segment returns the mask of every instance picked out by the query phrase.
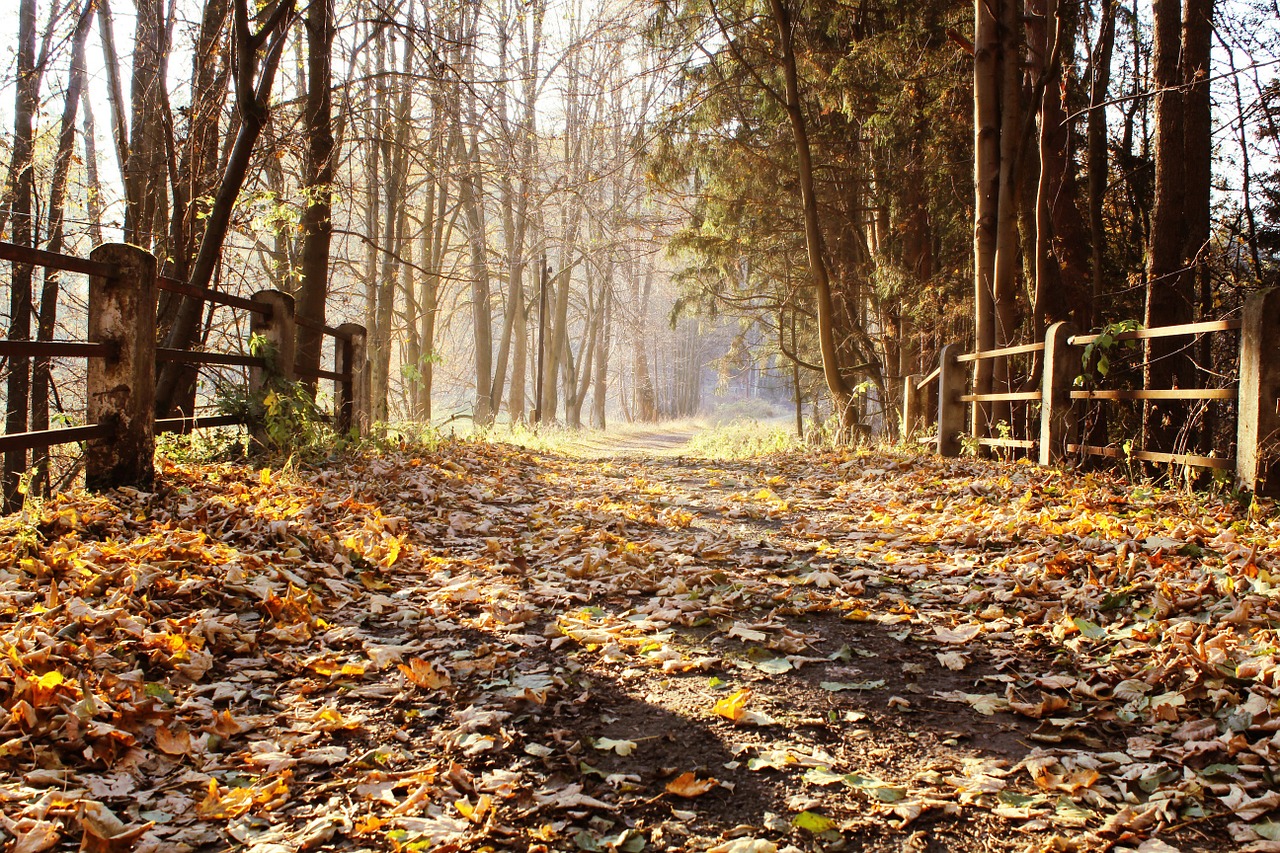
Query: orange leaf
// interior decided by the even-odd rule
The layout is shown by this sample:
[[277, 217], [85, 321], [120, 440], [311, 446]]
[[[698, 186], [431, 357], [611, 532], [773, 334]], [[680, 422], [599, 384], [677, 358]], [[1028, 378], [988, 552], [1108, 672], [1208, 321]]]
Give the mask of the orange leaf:
[[170, 755], [183, 755], [190, 754], [192, 748], [190, 734], [186, 729], [178, 729], [174, 731], [162, 726], [155, 729], [155, 745], [163, 752]]
[[417, 686], [427, 689], [437, 689], [451, 685], [451, 680], [447, 673], [438, 672], [431, 663], [416, 657], [411, 659], [408, 665], [400, 664], [399, 669], [407, 679]]
[[695, 773], [688, 770], [667, 784], [666, 791], [681, 797], [688, 798], [698, 797], [708, 792], [719, 784], [716, 779], [710, 778], [701, 780], [697, 779]]

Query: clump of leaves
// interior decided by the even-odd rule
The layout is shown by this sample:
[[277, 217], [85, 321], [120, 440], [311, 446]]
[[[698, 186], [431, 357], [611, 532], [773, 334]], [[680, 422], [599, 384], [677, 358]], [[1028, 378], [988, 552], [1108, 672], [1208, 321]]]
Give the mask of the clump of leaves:
[[217, 402], [218, 409], [224, 414], [238, 417], [246, 424], [254, 450], [276, 456], [315, 455], [327, 452], [337, 444], [338, 438], [331, 425], [329, 415], [318, 406], [309, 389], [301, 383], [285, 377], [278, 362], [279, 352], [270, 341], [260, 335], [252, 335], [249, 344], [250, 355], [264, 359], [266, 379], [257, 389], [249, 390], [238, 385], [221, 388]]
[[1135, 340], [1118, 341], [1117, 337], [1123, 333], [1136, 331], [1142, 328], [1141, 323], [1133, 319], [1126, 319], [1104, 325], [1097, 338], [1085, 346], [1082, 353], [1082, 373], [1077, 376], [1074, 383], [1076, 387], [1092, 387], [1098, 380], [1107, 376], [1111, 368], [1110, 356], [1117, 344], [1124, 343], [1131, 347], [1137, 345]]

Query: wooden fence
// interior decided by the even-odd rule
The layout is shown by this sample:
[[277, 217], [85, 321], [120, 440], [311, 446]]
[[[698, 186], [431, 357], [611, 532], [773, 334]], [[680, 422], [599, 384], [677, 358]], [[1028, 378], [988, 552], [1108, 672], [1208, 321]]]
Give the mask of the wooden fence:
[[[0, 242], [0, 260], [89, 275], [87, 341], [38, 341], [0, 340], [0, 355], [13, 362], [68, 357], [87, 358], [85, 426], [0, 435], [0, 452], [4, 452], [6, 472], [25, 471], [27, 450], [45, 453], [50, 446], [86, 441], [85, 476], [87, 488], [98, 490], [122, 485], [147, 487], [153, 482], [155, 434], [167, 432], [186, 433], [199, 428], [239, 425], [244, 422], [234, 415], [155, 419], [156, 363], [178, 362], [201, 366], [248, 366], [250, 392], [260, 389], [269, 376], [265, 359], [243, 354], [179, 350], [156, 346], [157, 292], [166, 291], [249, 313], [251, 334], [262, 336], [275, 351], [274, 369], [286, 379], [332, 380], [335, 384], [335, 426], [340, 432], [367, 430], [369, 409], [365, 327], [349, 323], [334, 328], [295, 315], [293, 297], [275, 290], [262, 291], [247, 299], [157, 275], [155, 258], [145, 250], [126, 244], [105, 244], [94, 249], [87, 260]], [[299, 324], [335, 339], [335, 363], [332, 370], [307, 369], [295, 364], [295, 330]], [[6, 495], [6, 510], [13, 509], [11, 496]]]
[[[1050, 326], [1043, 342], [968, 353], [958, 343], [943, 347], [937, 368], [926, 376], [915, 375], [905, 378], [903, 420], [907, 434], [926, 426], [929, 391], [936, 389], [937, 453], [946, 456], [959, 455], [966, 441], [983, 447], [1025, 452], [1043, 465], [1055, 464], [1073, 455], [1107, 457], [1233, 471], [1237, 487], [1265, 494], [1280, 492], [1280, 288], [1249, 297], [1242, 318], [1122, 332], [1110, 336], [1116, 342], [1239, 332], [1239, 371], [1233, 387], [1205, 389], [1085, 389], [1076, 387], [1076, 379], [1084, 372], [1083, 349], [1102, 336], [1077, 334], [1066, 322]], [[1080, 403], [1086, 401], [1223, 401], [1236, 403], [1235, 457], [1218, 457], [1149, 449], [1132, 450], [1084, 443], [1080, 438]], [[970, 393], [970, 364], [1031, 353], [1042, 360], [1037, 389], [985, 394]], [[991, 436], [984, 427], [991, 404], [1022, 405], [1039, 413], [1022, 420], [1033, 425], [1021, 434]]]

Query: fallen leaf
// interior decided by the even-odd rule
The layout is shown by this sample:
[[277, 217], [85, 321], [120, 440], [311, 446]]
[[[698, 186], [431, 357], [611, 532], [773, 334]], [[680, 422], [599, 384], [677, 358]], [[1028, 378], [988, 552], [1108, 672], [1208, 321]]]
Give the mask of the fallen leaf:
[[715, 778], [698, 779], [693, 771], [686, 771], [668, 783], [664, 789], [668, 792], [684, 798], [694, 798], [705, 794], [716, 787], [719, 783]]

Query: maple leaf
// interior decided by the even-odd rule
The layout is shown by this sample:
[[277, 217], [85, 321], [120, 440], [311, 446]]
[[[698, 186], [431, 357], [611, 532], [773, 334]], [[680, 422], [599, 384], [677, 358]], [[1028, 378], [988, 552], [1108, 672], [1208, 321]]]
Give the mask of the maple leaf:
[[686, 771], [668, 783], [665, 787], [666, 792], [685, 798], [695, 798], [705, 794], [720, 784], [715, 778], [698, 779], [694, 771]]
[[408, 665], [400, 664], [398, 668], [410, 682], [421, 688], [434, 690], [449, 686], [452, 682], [448, 674], [439, 670], [432, 664], [420, 658], [411, 658]]

